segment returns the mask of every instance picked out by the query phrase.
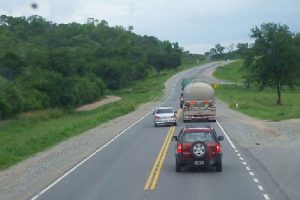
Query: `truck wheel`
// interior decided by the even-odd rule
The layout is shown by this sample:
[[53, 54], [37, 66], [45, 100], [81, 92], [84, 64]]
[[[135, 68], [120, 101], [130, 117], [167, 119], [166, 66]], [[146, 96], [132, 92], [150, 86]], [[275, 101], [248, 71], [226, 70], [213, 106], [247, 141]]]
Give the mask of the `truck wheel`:
[[181, 165], [176, 162], [176, 172], [181, 172], [182, 171], [181, 166]]
[[221, 172], [222, 170], [222, 160], [219, 160], [219, 161], [216, 166], [216, 172]]

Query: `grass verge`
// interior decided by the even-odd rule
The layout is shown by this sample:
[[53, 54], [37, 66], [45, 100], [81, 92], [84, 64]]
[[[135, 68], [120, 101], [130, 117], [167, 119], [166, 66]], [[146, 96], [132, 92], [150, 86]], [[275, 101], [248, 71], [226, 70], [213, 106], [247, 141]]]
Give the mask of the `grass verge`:
[[[294, 90], [288, 89], [284, 89], [282, 92], [282, 99], [283, 105], [277, 105], [276, 102], [277, 98], [277, 94], [275, 89], [268, 88], [262, 91], [255, 87], [247, 88], [241, 85], [236, 85], [221, 85], [216, 91], [216, 96], [220, 99], [228, 103], [231, 108], [239, 111], [250, 116], [255, 117], [260, 119], [277, 121], [286, 119], [295, 118], [300, 118], [300, 87], [296, 87]], [[223, 67], [218, 68], [215, 72], [214, 75], [219, 78], [228, 80], [234, 82], [242, 82], [243, 80], [241, 75], [242, 67], [242, 61], [239, 60]], [[236, 104], [239, 104], [237, 109]]]
[[239, 82], [239, 83], [243, 82], [242, 71], [243, 70], [242, 67], [243, 61], [241, 60], [236, 60], [238, 61], [234, 61], [231, 63], [222, 67], [219, 67], [213, 74], [215, 77], [221, 79], [233, 82]]
[[[142, 81], [138, 81], [121, 90], [113, 92], [113, 94], [122, 97], [121, 101], [116, 102], [103, 106], [91, 111], [85, 112], [66, 111], [54, 109], [21, 114], [17, 119], [15, 119], [0, 122], [0, 170], [5, 169], [35, 154], [51, 147], [73, 136], [78, 135], [83, 132], [99, 125], [107, 121], [126, 114], [136, 109], [138, 105], [158, 98], [162, 96], [164, 87], [164, 82], [173, 75], [194, 65], [183, 65], [180, 68], [166, 71]], [[198, 66], [203, 63], [197, 63]]]

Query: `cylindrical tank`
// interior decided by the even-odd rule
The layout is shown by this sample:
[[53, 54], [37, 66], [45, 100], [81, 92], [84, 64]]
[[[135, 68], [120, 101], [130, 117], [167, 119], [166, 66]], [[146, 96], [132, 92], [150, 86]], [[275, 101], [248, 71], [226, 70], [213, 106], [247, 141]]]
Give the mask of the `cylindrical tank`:
[[185, 101], [196, 100], [196, 101], [207, 100], [214, 100], [214, 91], [212, 87], [208, 84], [201, 82], [191, 82], [193, 83], [189, 83], [184, 89], [183, 93], [183, 97]]

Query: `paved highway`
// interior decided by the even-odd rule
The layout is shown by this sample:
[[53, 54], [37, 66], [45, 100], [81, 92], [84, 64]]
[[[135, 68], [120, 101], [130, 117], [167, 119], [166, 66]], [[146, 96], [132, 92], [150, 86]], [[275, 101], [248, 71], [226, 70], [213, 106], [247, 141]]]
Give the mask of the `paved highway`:
[[[175, 143], [171, 141], [171, 136], [176, 135], [185, 124], [179, 118], [178, 127], [154, 127], [152, 113], [149, 113], [147, 116], [123, 132], [116, 138], [100, 149], [86, 160], [72, 169], [44, 190], [32, 198], [42, 200], [70, 200], [105, 200], [124, 199], [128, 200], [189, 199], [214, 200], [216, 199], [229, 200], [234, 200], [238, 199], [247, 200], [264, 200], [273, 199], [264, 184], [265, 182], [258, 177], [247, 161], [248, 159], [239, 148], [236, 143], [232, 142], [224, 130], [219, 122], [215, 123], [206, 123], [202, 122], [202, 124], [209, 124], [214, 127], [219, 135], [224, 135], [225, 139], [222, 143], [223, 151], [223, 172], [215, 172], [214, 168], [201, 170], [193, 168], [186, 168], [183, 172], [175, 173], [175, 164], [174, 147]], [[170, 96], [162, 105], [169, 106], [179, 109], [180, 83], [180, 77]], [[197, 72], [191, 70], [185, 77], [191, 76]], [[197, 74], [206, 69], [202, 68]]]

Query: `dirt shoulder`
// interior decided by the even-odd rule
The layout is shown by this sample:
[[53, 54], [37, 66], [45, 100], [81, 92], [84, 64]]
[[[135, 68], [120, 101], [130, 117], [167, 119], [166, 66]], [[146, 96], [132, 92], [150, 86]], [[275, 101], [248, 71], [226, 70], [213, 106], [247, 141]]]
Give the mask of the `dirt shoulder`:
[[106, 96], [106, 98], [102, 99], [99, 101], [89, 104], [84, 105], [76, 109], [76, 111], [89, 111], [97, 108], [98, 107], [102, 106], [106, 104], [118, 101], [119, 101], [123, 98], [116, 96]]

